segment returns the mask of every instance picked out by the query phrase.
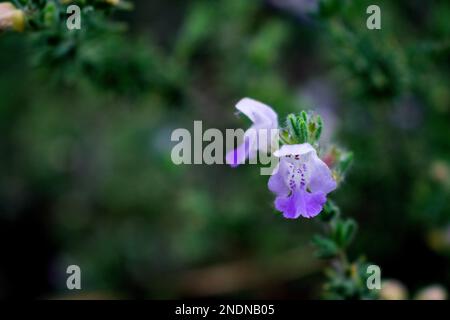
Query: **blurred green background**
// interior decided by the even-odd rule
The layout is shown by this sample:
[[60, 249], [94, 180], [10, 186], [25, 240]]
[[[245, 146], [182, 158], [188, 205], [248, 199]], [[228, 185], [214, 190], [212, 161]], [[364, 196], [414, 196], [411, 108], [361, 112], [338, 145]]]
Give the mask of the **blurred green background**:
[[[450, 108], [449, 79], [450, 5], [448, 1], [338, 1], [276, 0], [158, 1], [134, 1], [134, 11], [115, 13], [113, 19], [128, 26], [124, 32], [114, 31], [123, 24], [110, 28], [96, 27], [95, 21], [75, 33], [60, 29], [37, 33], [2, 33], [0, 41], [0, 297], [56, 298], [67, 297], [100, 298], [172, 298], [195, 297], [320, 299], [325, 267], [314, 255], [310, 236], [320, 228], [315, 220], [286, 220], [273, 209], [273, 197], [267, 189], [267, 177], [260, 176], [258, 167], [247, 165], [234, 170], [224, 165], [174, 165], [170, 158], [172, 129], [193, 127], [193, 120], [202, 120], [204, 128], [233, 128], [249, 126], [246, 117], [236, 117], [234, 105], [240, 98], [249, 96], [273, 106], [282, 119], [287, 113], [313, 109], [324, 117], [324, 143], [335, 142], [355, 153], [355, 163], [343, 186], [331, 195], [345, 214], [359, 222], [359, 232], [350, 252], [352, 257], [362, 254], [381, 267], [383, 278], [398, 278], [412, 293], [431, 283], [450, 288]], [[71, 292], [66, 289], [66, 266], [78, 264], [82, 271], [82, 292]], [[367, 5], [379, 4], [382, 15], [382, 30], [366, 29]]]

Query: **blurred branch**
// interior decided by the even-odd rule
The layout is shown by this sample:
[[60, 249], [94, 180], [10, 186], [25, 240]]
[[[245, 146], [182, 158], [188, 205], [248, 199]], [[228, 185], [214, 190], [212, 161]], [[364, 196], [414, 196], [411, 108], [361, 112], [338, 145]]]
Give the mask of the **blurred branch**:
[[184, 272], [179, 280], [181, 293], [191, 296], [211, 296], [238, 292], [243, 290], [259, 288], [275, 283], [303, 278], [316, 273], [323, 268], [324, 263], [314, 259], [304, 259], [313, 255], [313, 251], [311, 247], [300, 247], [279, 255], [273, 256], [270, 260], [265, 262], [251, 259], [232, 262]]

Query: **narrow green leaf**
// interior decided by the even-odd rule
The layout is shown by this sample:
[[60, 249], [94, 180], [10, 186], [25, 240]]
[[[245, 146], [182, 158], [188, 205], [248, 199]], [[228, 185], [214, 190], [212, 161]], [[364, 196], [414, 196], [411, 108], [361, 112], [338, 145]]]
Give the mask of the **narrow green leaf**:
[[339, 249], [335, 242], [331, 239], [318, 235], [315, 235], [312, 240], [313, 244], [316, 245], [317, 249], [316, 253], [318, 257], [323, 258], [331, 258], [337, 255]]
[[306, 122], [302, 119], [301, 118], [299, 122], [300, 132], [300, 137], [301, 143], [309, 142], [308, 141], [308, 132]]
[[308, 116], [306, 112], [305, 111], [301, 111], [300, 115], [304, 122], [307, 123], [308, 123]]
[[300, 138], [301, 134], [299, 126], [297, 120], [296, 116], [293, 114], [289, 114], [287, 117], [287, 125], [291, 135], [295, 140], [298, 140]]

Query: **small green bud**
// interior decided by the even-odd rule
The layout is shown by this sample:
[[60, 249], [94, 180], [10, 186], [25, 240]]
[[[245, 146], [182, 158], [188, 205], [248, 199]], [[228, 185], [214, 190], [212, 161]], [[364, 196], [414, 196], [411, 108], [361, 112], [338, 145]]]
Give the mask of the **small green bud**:
[[321, 117], [319, 116], [317, 116], [316, 124], [315, 139], [317, 142], [320, 138], [322, 133], [323, 126], [323, 122]]
[[280, 130], [279, 137], [282, 142], [282, 143], [287, 144], [291, 144], [291, 140], [289, 136], [289, 132], [286, 130], [282, 130], [281, 132]]
[[310, 122], [309, 121], [308, 126], [309, 137], [315, 140], [316, 125], [315, 122]]

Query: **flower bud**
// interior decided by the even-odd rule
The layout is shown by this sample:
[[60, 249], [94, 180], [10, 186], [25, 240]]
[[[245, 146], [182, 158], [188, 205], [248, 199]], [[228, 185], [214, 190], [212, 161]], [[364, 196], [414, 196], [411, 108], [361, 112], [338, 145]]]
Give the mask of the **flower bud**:
[[403, 300], [407, 299], [408, 292], [404, 285], [400, 282], [396, 280], [385, 280], [382, 284], [381, 291], [380, 289], [379, 295], [380, 299], [385, 300]]
[[447, 298], [447, 291], [440, 285], [433, 285], [423, 289], [418, 292], [415, 298], [415, 300], [446, 300]]
[[119, 4], [120, 0], [105, 0], [105, 2], [113, 6], [115, 6]]
[[25, 26], [25, 16], [23, 11], [15, 8], [14, 5], [9, 2], [0, 3], [0, 30], [12, 30], [20, 32], [24, 30]]
[[441, 253], [450, 253], [450, 225], [448, 225], [442, 228], [437, 228], [430, 231], [427, 236], [427, 242], [430, 247], [434, 250]]
[[433, 162], [430, 168], [430, 174], [433, 179], [437, 182], [440, 183], [445, 186], [450, 186], [450, 169], [448, 165], [443, 161], [438, 160]]

